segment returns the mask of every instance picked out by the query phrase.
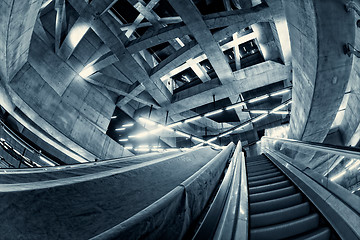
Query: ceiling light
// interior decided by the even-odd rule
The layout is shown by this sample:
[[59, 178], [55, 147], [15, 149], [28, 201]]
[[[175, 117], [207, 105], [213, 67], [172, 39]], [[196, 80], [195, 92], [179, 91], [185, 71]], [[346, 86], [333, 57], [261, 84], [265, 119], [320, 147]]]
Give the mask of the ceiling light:
[[172, 128], [182, 124], [182, 122], [175, 122], [177, 123], [173, 123], [169, 125], [168, 126], [168, 127]]
[[267, 94], [265, 95], [251, 99], [247, 102], [249, 103], [254, 103], [265, 99], [269, 98], [269, 95]]
[[268, 114], [264, 114], [252, 120], [253, 124], [254, 123], [261, 120], [262, 119], [268, 116]]
[[343, 171], [338, 174], [330, 178], [330, 181], [334, 181], [340, 178], [344, 175], [345, 175], [346, 171]]
[[229, 110], [240, 107], [246, 105], [242, 102], [240, 103], [238, 103], [234, 105], [230, 106], [229, 106], [224, 110]]
[[261, 114], [268, 113], [268, 111], [266, 110], [250, 110], [251, 113], [256, 114]]
[[123, 142], [127, 142], [129, 140], [127, 139], [120, 139], [117, 141]]
[[140, 117], [139, 120], [140, 121], [144, 123], [150, 124], [151, 125], [155, 125], [156, 123], [148, 119]]
[[127, 128], [121, 127], [123, 128], [118, 128], [114, 130], [118, 131], [123, 131]]
[[210, 143], [216, 140], [217, 138], [218, 137], [214, 137], [206, 141], [206, 143]]
[[226, 136], [232, 133], [234, 131], [232, 130], [228, 132], [226, 132], [224, 133], [219, 136], [219, 138]]
[[186, 46], [185, 45], [180, 38], [175, 38], [176, 42], [178, 42], [178, 44], [182, 47]]
[[285, 89], [278, 91], [270, 94], [270, 96], [276, 96], [281, 95], [290, 91], [290, 89]]
[[205, 114], [204, 117], [207, 117], [215, 115], [219, 113], [223, 112], [223, 109], [221, 109], [211, 112]]
[[151, 150], [148, 148], [136, 148], [133, 150], [140, 152], [147, 152]]
[[291, 104], [292, 100], [290, 100], [287, 102], [282, 104], [275, 108], [270, 111], [270, 113], [272, 113], [276, 112], [281, 109], [290, 104]]
[[201, 116], [196, 116], [198, 117], [195, 117], [185, 120], [184, 123], [187, 123], [195, 121], [201, 118]]
[[271, 113], [275, 114], [284, 115], [290, 114], [290, 112], [288, 111], [276, 111]]
[[349, 167], [355, 160], [353, 159], [345, 165], [345, 168]]
[[112, 116], [111, 119], [116, 119], [118, 117], [116, 116]]
[[177, 134], [184, 137], [188, 138], [192, 137], [190, 135], [179, 131], [176, 131]]
[[129, 150], [134, 148], [131, 146], [127, 146], [126, 145], [125, 149]]
[[123, 127], [131, 127], [135, 124], [133, 123], [128, 123], [130, 124], [125, 124], [121, 126]]
[[194, 137], [190, 138], [192, 139], [199, 142], [206, 142], [204, 140], [197, 137], [192, 136]]
[[348, 168], [350, 169], [348, 170], [353, 170], [354, 169], [360, 165], [360, 160], [358, 160]]

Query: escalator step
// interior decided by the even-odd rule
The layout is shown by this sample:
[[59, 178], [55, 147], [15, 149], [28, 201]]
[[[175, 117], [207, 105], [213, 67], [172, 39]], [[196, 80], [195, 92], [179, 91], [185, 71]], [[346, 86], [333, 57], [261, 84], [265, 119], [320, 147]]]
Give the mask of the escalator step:
[[266, 185], [249, 188], [249, 195], [254, 194], [269, 191], [270, 191], [282, 188], [287, 187], [291, 185], [289, 180], [284, 180], [286, 181], [283, 181]]
[[261, 160], [261, 161], [250, 163], [246, 163], [246, 166], [255, 166], [267, 163], [272, 163], [268, 160]]
[[272, 164], [261, 164], [263, 165], [252, 167], [247, 167], [247, 172], [251, 173], [253, 172], [257, 172], [257, 171], [270, 169], [276, 167]]
[[255, 162], [263, 160], [269, 160], [268, 158], [264, 156], [258, 155], [259, 156], [249, 157], [246, 158], [246, 162], [251, 163], [251, 162]]
[[258, 176], [261, 175], [271, 173], [278, 171], [279, 171], [278, 169], [274, 167], [274, 168], [262, 171], [255, 172], [251, 173], [248, 173], [248, 177]]
[[282, 175], [281, 176], [277, 176], [272, 178], [263, 179], [263, 180], [252, 181], [248, 183], [248, 186], [251, 187], [259, 186], [268, 184], [282, 181], [286, 179], [286, 176]]
[[250, 223], [251, 228], [256, 228], [265, 226], [269, 225], [278, 224], [286, 221], [290, 221], [308, 215], [310, 212], [310, 206], [308, 202], [307, 202], [287, 208], [281, 209], [274, 211], [263, 213], [251, 215], [250, 220], [251, 225]]
[[330, 238], [331, 232], [329, 228], [327, 227], [323, 227], [309, 233], [307, 233], [303, 235], [296, 238], [293, 238], [293, 240], [329, 240]]
[[252, 203], [250, 203], [250, 214], [256, 214], [261, 213], [278, 210], [283, 208], [287, 208], [302, 203], [302, 197], [300, 193], [295, 194], [283, 197], [270, 200]]
[[297, 192], [294, 186], [289, 186], [291, 187], [287, 187], [275, 190], [253, 194], [249, 196], [250, 203], [269, 200], [276, 198], [282, 197], [294, 194]]
[[279, 171], [271, 173], [258, 176], [250, 177], [248, 177], [248, 182], [255, 181], [259, 180], [273, 177], [277, 176], [282, 175], [282, 172]]
[[298, 219], [279, 224], [273, 225], [266, 227], [251, 229], [250, 232], [250, 239], [256, 240], [257, 239], [261, 240], [266, 239], [278, 239], [287, 238], [310, 231], [318, 227], [319, 223], [319, 217], [316, 213]]

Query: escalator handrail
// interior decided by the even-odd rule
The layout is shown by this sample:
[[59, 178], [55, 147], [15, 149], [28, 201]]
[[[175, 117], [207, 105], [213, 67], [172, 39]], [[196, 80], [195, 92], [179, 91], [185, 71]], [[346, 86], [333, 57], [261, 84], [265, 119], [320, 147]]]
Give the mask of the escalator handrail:
[[266, 139], [272, 140], [274, 141], [278, 141], [296, 146], [303, 147], [311, 150], [315, 150], [327, 153], [345, 156], [351, 158], [360, 158], [360, 149], [356, 148], [343, 146], [339, 146], [328, 144], [320, 143], [305, 141], [301, 141], [292, 139], [278, 138], [264, 136], [261, 138]]
[[247, 239], [248, 233], [248, 210], [247, 212], [248, 203], [245, 162], [243, 153], [242, 152], [241, 142], [239, 141], [235, 150], [229, 166], [223, 181], [220, 186], [214, 200], [193, 239], [213, 239], [215, 240], [220, 239], [224, 240], [237, 239]]

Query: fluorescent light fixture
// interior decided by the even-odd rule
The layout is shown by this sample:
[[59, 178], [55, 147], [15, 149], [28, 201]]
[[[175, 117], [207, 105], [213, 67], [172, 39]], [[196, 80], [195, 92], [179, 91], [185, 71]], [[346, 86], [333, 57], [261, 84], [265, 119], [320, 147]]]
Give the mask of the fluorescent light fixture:
[[264, 118], [268, 116], [268, 114], [264, 114], [252, 120], [253, 123], [259, 121]]
[[121, 128], [114, 129], [117, 131], [122, 131], [126, 129], [126, 128], [123, 127]]
[[125, 124], [121, 126], [123, 127], [127, 128], [125, 127], [131, 127], [135, 124], [133, 123], [128, 123], [130, 124]]
[[122, 142], [127, 142], [129, 140], [127, 139], [120, 139], [117, 141]]
[[233, 130], [235, 131], [240, 130], [244, 128], [251, 123], [247, 122], [246, 124], [242, 125], [241, 125], [235, 129]]
[[125, 149], [129, 150], [134, 148], [131, 146], [127, 146], [126, 145]]
[[268, 113], [268, 111], [266, 110], [250, 110], [251, 113], [256, 114], [261, 114]]
[[277, 111], [285, 107], [286, 105], [287, 104], [282, 104], [270, 111], [270, 113], [278, 112]]
[[345, 175], [346, 171], [343, 171], [338, 174], [330, 178], [330, 181], [334, 181], [340, 178], [344, 175]]
[[116, 116], [112, 116], [111, 119], [116, 119], [118, 117]]
[[128, 138], [138, 138], [147, 136], [151, 133], [147, 132], [144, 132], [139, 134], [133, 135], [128, 136]]
[[219, 113], [223, 112], [223, 109], [221, 109], [211, 112], [205, 114], [204, 116], [207, 117], [215, 115]]
[[229, 110], [240, 107], [246, 105], [242, 102], [240, 103], [238, 103], [231, 106], [229, 106], [224, 110]]
[[139, 120], [140, 121], [144, 123], [150, 124], [151, 125], [155, 125], [156, 123], [148, 119], [140, 117]]
[[184, 137], [188, 138], [192, 137], [190, 135], [179, 131], [176, 131], [177, 134]]
[[281, 115], [286, 115], [290, 113], [289, 111], [276, 111], [271, 113]]
[[356, 168], [360, 165], [360, 160], [357, 160], [356, 162], [349, 167], [349, 170], [354, 170]]
[[290, 91], [290, 89], [285, 89], [278, 91], [270, 94], [270, 96], [276, 96], [284, 94]]
[[192, 139], [199, 142], [206, 142], [204, 140], [197, 137], [194, 137], [193, 135]]
[[210, 143], [216, 140], [217, 138], [218, 137], [214, 137], [206, 141], [206, 143]]
[[195, 121], [201, 118], [201, 116], [196, 116], [198, 117], [195, 117], [185, 120], [184, 123], [187, 123]]
[[251, 99], [247, 102], [249, 103], [254, 103], [265, 99], [269, 98], [269, 95], [267, 94], [265, 95]]
[[172, 128], [182, 124], [182, 122], [175, 122], [177, 123], [173, 123], [169, 125], [168, 126], [168, 127]]
[[226, 132], [224, 133], [219, 136], [219, 138], [226, 136], [232, 133], [234, 131], [232, 130], [228, 132]]
[[151, 150], [148, 148], [136, 148], [133, 150], [140, 152], [147, 152]]
[[178, 42], [178, 44], [182, 47], [186, 46], [185, 45], [180, 38], [175, 38], [176, 42]]
[[345, 165], [345, 168], [349, 167], [355, 160], [353, 159]]

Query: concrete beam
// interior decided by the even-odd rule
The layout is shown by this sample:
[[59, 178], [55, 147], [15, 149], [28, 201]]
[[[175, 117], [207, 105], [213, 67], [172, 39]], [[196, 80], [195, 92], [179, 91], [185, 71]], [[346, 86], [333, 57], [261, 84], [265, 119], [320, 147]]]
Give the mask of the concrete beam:
[[[213, 95], [215, 95], [217, 100], [223, 99], [232, 96], [238, 96], [239, 93], [264, 86], [287, 79], [291, 76], [291, 67], [267, 60], [267, 62], [259, 64], [234, 72], [235, 80], [226, 84], [222, 85], [219, 80], [215, 79], [201, 84], [177, 93], [173, 95], [172, 103], [165, 106], [151, 114], [156, 118], [157, 115], [164, 116], [167, 110], [169, 112], [169, 116], [183, 112], [193, 108], [213, 102]], [[142, 110], [140, 108], [134, 115], [141, 115]]]
[[4, 82], [9, 82], [27, 61], [29, 50], [31, 37], [42, 2], [42, 0], [22, 1], [24, 0], [8, 0], [0, 2], [0, 77]]

